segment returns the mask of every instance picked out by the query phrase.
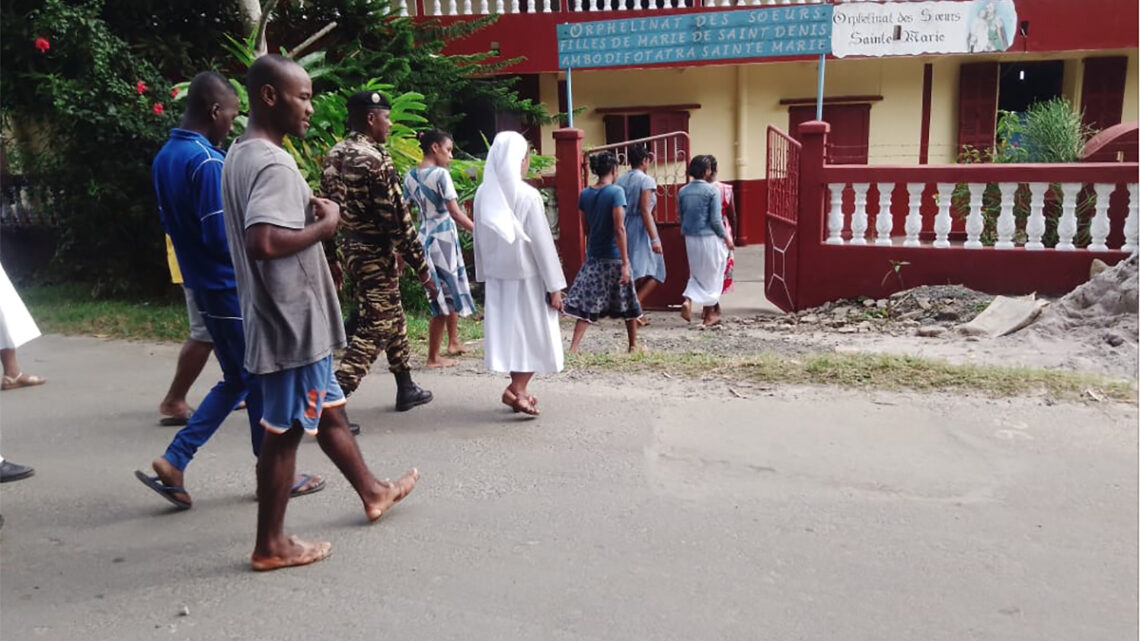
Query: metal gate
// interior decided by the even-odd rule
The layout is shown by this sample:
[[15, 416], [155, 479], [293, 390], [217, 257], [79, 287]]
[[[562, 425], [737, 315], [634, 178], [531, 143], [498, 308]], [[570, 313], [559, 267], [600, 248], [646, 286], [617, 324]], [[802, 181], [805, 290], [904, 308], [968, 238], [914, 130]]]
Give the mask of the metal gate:
[[635, 139], [593, 148], [583, 151], [581, 166], [584, 184], [592, 184], [593, 178], [589, 173], [589, 156], [608, 151], [614, 153], [619, 163], [619, 176], [628, 170], [628, 151], [631, 146], [641, 144], [649, 150], [651, 155], [646, 173], [657, 182], [657, 200], [654, 217], [662, 244], [666, 267], [666, 282], [658, 286], [649, 296], [645, 303], [647, 309], [665, 309], [681, 305], [684, 290], [688, 277], [688, 266], [684, 239], [681, 233], [677, 195], [678, 190], [688, 182], [687, 170], [690, 150], [688, 132], [678, 131], [645, 138]]
[[798, 188], [801, 144], [779, 129], [769, 125], [767, 133], [767, 168], [766, 172], [767, 198], [766, 218], [767, 224], [767, 235], [765, 247], [765, 294], [769, 301], [786, 312], [796, 310], [796, 295], [798, 260]]

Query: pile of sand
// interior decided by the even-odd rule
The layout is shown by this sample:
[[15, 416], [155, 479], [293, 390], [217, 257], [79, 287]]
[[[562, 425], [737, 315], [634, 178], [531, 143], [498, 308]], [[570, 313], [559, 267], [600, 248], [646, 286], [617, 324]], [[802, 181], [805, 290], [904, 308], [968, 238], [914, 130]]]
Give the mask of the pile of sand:
[[1136, 377], [1140, 350], [1137, 345], [1138, 327], [1138, 258], [1134, 255], [1093, 277], [1087, 282], [1045, 308], [1037, 321], [1025, 329], [1000, 340], [1008, 346], [1017, 346], [1037, 352], [1039, 357], [1064, 357], [1066, 368], [1132, 378]]
[[1103, 343], [1110, 347], [1117, 347], [1127, 342], [1136, 344], [1138, 330], [1138, 258], [1134, 255], [1101, 273], [1044, 309], [1038, 321], [1025, 330], [1047, 338], [1073, 340], [1092, 344]]

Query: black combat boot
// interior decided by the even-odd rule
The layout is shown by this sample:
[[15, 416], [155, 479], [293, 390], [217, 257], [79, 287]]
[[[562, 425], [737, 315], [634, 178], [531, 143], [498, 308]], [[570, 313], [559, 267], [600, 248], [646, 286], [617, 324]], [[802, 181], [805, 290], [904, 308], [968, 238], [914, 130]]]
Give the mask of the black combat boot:
[[433, 397], [432, 393], [421, 388], [413, 382], [409, 371], [402, 371], [394, 374], [397, 384], [396, 410], [400, 412], [407, 411], [417, 406], [423, 405], [432, 401]]

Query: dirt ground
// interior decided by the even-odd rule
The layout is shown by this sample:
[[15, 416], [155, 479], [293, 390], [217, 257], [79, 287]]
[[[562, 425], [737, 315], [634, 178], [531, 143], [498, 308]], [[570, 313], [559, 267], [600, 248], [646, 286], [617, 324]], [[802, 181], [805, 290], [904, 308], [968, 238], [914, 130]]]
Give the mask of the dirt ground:
[[[1023, 330], [1001, 338], [967, 336], [958, 329], [986, 309], [995, 297], [958, 286], [919, 287], [882, 300], [848, 300], [793, 314], [744, 306], [743, 313], [728, 308], [722, 326], [705, 330], [695, 323], [687, 325], [676, 312], [649, 312], [650, 325], [639, 332], [641, 345], [655, 351], [728, 355], [768, 353], [792, 357], [809, 354], [855, 352], [907, 355], [943, 360], [952, 363], [1067, 370], [1133, 380], [1137, 379], [1138, 350], [1137, 341], [1136, 264], [1133, 258], [1129, 271], [1110, 270], [1062, 299], [1050, 302], [1036, 323]], [[584, 351], [622, 351], [626, 343], [624, 326], [618, 321], [605, 320], [589, 330], [583, 344]], [[762, 283], [741, 283], [751, 296], [761, 295]]]

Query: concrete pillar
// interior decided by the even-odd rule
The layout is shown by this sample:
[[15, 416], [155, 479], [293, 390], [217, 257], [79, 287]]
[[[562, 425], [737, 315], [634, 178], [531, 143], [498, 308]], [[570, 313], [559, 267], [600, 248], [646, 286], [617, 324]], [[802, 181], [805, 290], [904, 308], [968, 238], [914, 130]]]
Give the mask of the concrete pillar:
[[579, 129], [563, 128], [553, 132], [555, 143], [556, 171], [555, 177], [559, 233], [558, 246], [564, 272], [568, 283], [572, 282], [584, 261], [585, 241], [578, 209], [578, 201], [581, 190], [585, 187], [582, 159], [582, 141], [585, 133]]

